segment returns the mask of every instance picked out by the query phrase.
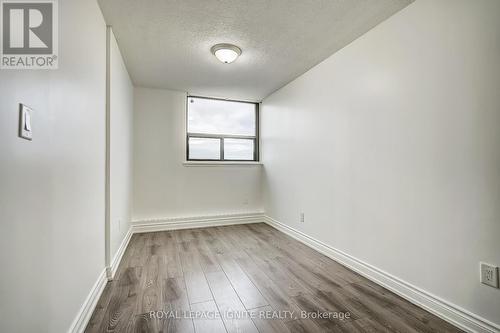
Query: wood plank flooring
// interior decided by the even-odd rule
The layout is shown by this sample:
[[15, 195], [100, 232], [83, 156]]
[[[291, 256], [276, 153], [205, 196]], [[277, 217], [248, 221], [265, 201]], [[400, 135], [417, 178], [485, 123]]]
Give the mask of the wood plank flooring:
[[199, 333], [224, 332], [461, 332], [457, 328], [364, 278], [286, 235], [265, 224], [242, 225], [138, 234], [134, 234], [124, 255], [114, 281], [108, 283], [88, 324], [85, 332], [195, 332]]

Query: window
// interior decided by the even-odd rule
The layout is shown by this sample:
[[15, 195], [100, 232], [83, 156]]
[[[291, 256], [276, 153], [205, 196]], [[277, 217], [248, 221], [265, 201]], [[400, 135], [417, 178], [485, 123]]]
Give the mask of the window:
[[189, 96], [187, 106], [187, 161], [258, 161], [258, 142], [258, 123], [259, 111], [257, 103], [223, 100]]

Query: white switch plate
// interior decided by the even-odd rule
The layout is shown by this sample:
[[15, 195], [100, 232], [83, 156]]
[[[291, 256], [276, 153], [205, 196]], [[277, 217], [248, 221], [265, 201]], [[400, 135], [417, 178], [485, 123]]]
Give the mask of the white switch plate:
[[27, 105], [20, 104], [20, 109], [19, 130], [19, 137], [32, 141], [32, 109], [26, 106]]
[[488, 285], [492, 287], [499, 288], [498, 271], [498, 267], [496, 266], [481, 262], [480, 265], [480, 279], [481, 283]]

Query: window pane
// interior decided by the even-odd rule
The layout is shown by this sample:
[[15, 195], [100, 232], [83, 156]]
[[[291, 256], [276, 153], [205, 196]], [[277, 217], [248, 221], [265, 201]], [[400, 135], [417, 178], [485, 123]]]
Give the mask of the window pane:
[[244, 139], [224, 139], [224, 160], [254, 160], [254, 140]]
[[251, 136], [256, 136], [256, 104], [248, 103], [229, 101], [190, 97], [188, 100], [188, 132], [191, 133], [236, 135]]
[[189, 159], [208, 160], [220, 160], [220, 139], [204, 138], [189, 138]]

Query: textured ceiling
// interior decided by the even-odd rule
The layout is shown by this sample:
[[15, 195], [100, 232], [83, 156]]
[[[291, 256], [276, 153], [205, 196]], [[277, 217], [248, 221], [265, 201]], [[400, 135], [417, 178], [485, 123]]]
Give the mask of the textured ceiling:
[[[108, 25], [112, 25], [129, 71], [135, 85], [156, 88], [163, 88], [186, 91], [193, 94], [258, 101], [289, 82], [412, 2], [414, 0], [98, 0]], [[237, 61], [228, 65], [220, 63], [210, 52], [210, 48], [216, 43], [231, 43], [240, 47], [244, 52]]]

